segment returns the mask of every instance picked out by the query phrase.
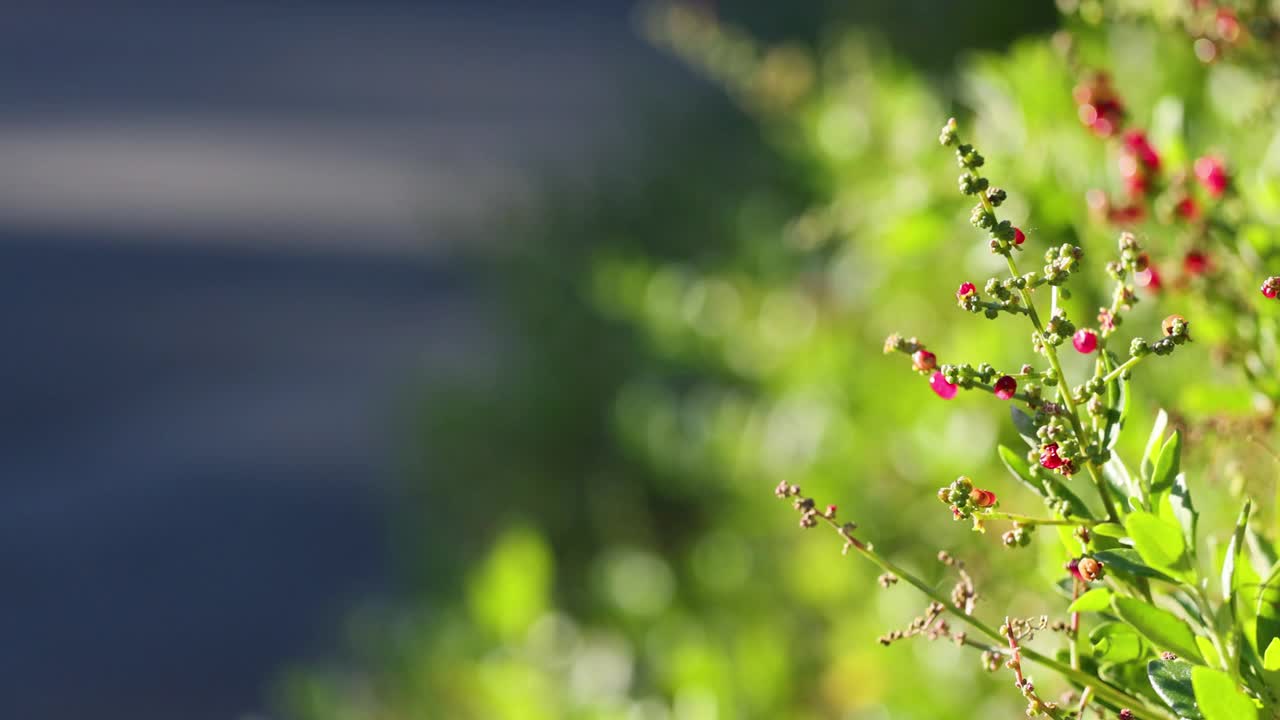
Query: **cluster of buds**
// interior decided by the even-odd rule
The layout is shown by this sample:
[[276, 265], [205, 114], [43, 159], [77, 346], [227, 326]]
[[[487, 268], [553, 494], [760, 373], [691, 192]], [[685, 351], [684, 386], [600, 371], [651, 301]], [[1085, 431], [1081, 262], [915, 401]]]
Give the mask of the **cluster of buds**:
[[[1064, 244], [1060, 246], [1048, 249], [1044, 256], [1043, 278], [1045, 283], [1052, 286], [1062, 286], [1072, 274], [1080, 269], [1080, 261], [1084, 253], [1082, 248], [1068, 244]], [[1026, 275], [1021, 278], [1029, 287], [1034, 287], [1039, 284], [1035, 275], [1031, 272], [1029, 280]]]
[[976, 314], [982, 313], [989, 319], [995, 319], [1001, 311], [1013, 314], [1027, 314], [1027, 310], [1022, 304], [1017, 291], [1027, 288], [1029, 282], [1033, 282], [1036, 278], [1019, 277], [1002, 279], [990, 277], [984, 285], [984, 292], [994, 300], [984, 300], [973, 283], [968, 281], [961, 283], [956, 292], [957, 305], [965, 310]]
[[963, 171], [958, 180], [959, 190], [966, 195], [977, 196], [981, 202], [973, 208], [970, 219], [974, 226], [987, 232], [990, 236], [989, 247], [994, 254], [1008, 255], [1012, 248], [1019, 246], [1025, 241], [1025, 233], [1006, 220], [998, 220], [994, 211], [1007, 197], [1005, 191], [991, 186], [989, 180], [980, 174], [979, 170], [986, 161], [973, 146], [959, 141], [957, 123], [953, 117], [944, 126], [938, 139], [943, 146], [955, 146], [957, 162]]
[[998, 499], [994, 492], [975, 487], [969, 477], [961, 476], [949, 485], [938, 489], [937, 496], [940, 502], [949, 506], [955, 520], [962, 520], [972, 518], [975, 511], [983, 512], [991, 510], [997, 505]]
[[1045, 325], [1043, 333], [1034, 332], [1032, 336], [1033, 349], [1042, 354], [1047, 354], [1047, 347], [1055, 348], [1061, 345], [1069, 338], [1073, 338], [1077, 329], [1073, 323], [1069, 320], [1060, 307], [1051, 316]]
[[834, 528], [846, 540], [842, 553], [847, 554], [850, 549], [856, 547], [865, 549], [870, 547], [857, 539], [854, 535], [858, 525], [853, 522], [837, 522], [837, 505], [828, 505], [819, 512], [816, 501], [803, 495], [799, 486], [781, 480], [774, 490], [775, 497], [792, 500], [792, 507], [800, 513], [799, 527], [807, 529], [817, 526], [820, 521], [825, 521]]
[[930, 603], [923, 614], [914, 618], [905, 629], [892, 631], [880, 637], [878, 641], [881, 645], [888, 646], [899, 640], [919, 636], [923, 636], [932, 641], [939, 639], [950, 639], [958, 645], [963, 645], [966, 637], [965, 632], [953, 632], [948, 622], [942, 616], [946, 609], [941, 603], [935, 601]]
[[1082, 123], [1100, 137], [1110, 137], [1123, 126], [1125, 111], [1123, 103], [1111, 84], [1110, 78], [1106, 73], [1095, 72], [1073, 89], [1073, 96], [1077, 104], [1078, 115]]
[[1013, 529], [1002, 534], [1001, 539], [1005, 547], [1010, 548], [1019, 548], [1028, 546], [1032, 540], [1031, 533], [1035, 526], [1033, 525], [1025, 525], [1021, 523], [1015, 523]]

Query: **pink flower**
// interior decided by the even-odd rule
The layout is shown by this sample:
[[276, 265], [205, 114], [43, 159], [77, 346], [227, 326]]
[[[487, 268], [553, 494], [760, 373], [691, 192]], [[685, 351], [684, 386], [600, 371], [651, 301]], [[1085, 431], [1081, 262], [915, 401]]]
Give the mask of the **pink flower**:
[[955, 397], [958, 391], [958, 386], [947, 382], [941, 371], [935, 371], [930, 380], [930, 387], [938, 396], [945, 400], [949, 400]]
[[1012, 398], [1016, 392], [1017, 386], [1016, 380], [1012, 376], [1005, 375], [998, 379], [994, 386], [994, 395], [998, 398], [1004, 400], [1008, 400]]
[[1072, 340], [1074, 348], [1079, 352], [1083, 354], [1088, 354], [1093, 352], [1097, 349], [1098, 341], [1097, 333], [1093, 329], [1083, 328], [1075, 333]]

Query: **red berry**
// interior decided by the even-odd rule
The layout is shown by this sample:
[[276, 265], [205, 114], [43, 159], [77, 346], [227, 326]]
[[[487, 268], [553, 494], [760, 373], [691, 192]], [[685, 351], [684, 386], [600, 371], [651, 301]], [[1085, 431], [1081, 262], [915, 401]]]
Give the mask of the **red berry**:
[[936, 371], [932, 376], [930, 380], [930, 387], [938, 396], [945, 400], [949, 400], [955, 397], [958, 391], [958, 386], [947, 382], [941, 371]]
[[1079, 352], [1083, 354], [1088, 354], [1093, 352], [1097, 349], [1098, 341], [1097, 333], [1093, 329], [1082, 328], [1075, 333], [1072, 340], [1074, 348]]
[[976, 286], [970, 282], [963, 282], [956, 292], [956, 297], [958, 301], [963, 300], [963, 298], [971, 294], [976, 293]]
[[1020, 228], [1014, 227], [1014, 236], [1013, 240], [1015, 245], [1020, 245], [1024, 243], [1026, 238], [1025, 234]]
[[994, 395], [998, 398], [1004, 400], [1008, 400], [1012, 398], [1016, 392], [1017, 388], [1017, 382], [1013, 377], [1006, 375], [998, 379], [994, 386]]
[[1040, 463], [1042, 467], [1052, 470], [1060, 468], [1066, 463], [1058, 454], [1059, 446], [1055, 443], [1044, 445], [1041, 449]]
[[1225, 192], [1228, 182], [1228, 177], [1222, 159], [1211, 156], [1205, 156], [1196, 160], [1194, 164], [1194, 173], [1197, 179], [1210, 195], [1214, 197], [1219, 197]]
[[1197, 250], [1193, 250], [1188, 252], [1184, 259], [1184, 268], [1185, 272], [1191, 275], [1196, 276], [1204, 274], [1209, 268], [1209, 257], [1204, 253]]
[[934, 370], [937, 365], [935, 353], [922, 349], [916, 352], [912, 355], [913, 365], [916, 370], [922, 372], [928, 372]]

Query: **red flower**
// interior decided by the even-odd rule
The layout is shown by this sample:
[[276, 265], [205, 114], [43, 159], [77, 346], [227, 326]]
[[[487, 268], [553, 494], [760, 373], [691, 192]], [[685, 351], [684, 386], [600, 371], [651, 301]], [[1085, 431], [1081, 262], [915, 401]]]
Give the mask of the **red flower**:
[[997, 498], [996, 494], [992, 491], [975, 488], [970, 492], [969, 499], [974, 505], [980, 508], [989, 508], [995, 505]]
[[941, 371], [935, 371], [930, 380], [930, 387], [938, 396], [945, 400], [949, 400], [955, 397], [958, 391], [958, 386], [947, 382]]
[[1063, 467], [1067, 462], [1058, 455], [1059, 444], [1053, 443], [1042, 446], [1040, 461], [1041, 466], [1047, 469], [1055, 470]]
[[976, 291], [976, 286], [970, 282], [963, 282], [956, 292], [956, 297], [958, 301], [962, 301], [964, 297], [977, 292]]
[[1082, 328], [1075, 333], [1072, 340], [1074, 348], [1079, 352], [1083, 354], [1088, 354], [1093, 352], [1097, 349], [1098, 341], [1097, 333], [1093, 329]]
[[1015, 245], [1020, 245], [1024, 243], [1026, 238], [1025, 233], [1020, 228], [1016, 227], [1014, 229], [1014, 236], [1013, 240]]
[[1012, 376], [1005, 375], [998, 379], [994, 386], [994, 393], [997, 398], [1004, 400], [1008, 400], [1012, 398], [1016, 392], [1017, 386], [1016, 380]]

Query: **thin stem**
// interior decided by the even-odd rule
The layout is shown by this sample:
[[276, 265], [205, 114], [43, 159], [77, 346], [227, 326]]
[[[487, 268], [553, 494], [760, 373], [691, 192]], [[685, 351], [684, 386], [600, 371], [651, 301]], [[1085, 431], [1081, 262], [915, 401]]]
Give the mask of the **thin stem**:
[[[1057, 378], [1059, 397], [1067, 408], [1068, 412], [1067, 418], [1078, 441], [1083, 445], [1087, 445], [1087, 439], [1080, 421], [1076, 403], [1070, 391], [1055, 348], [1047, 343], [1043, 345], [1046, 356]], [[1109, 490], [1098, 469], [1092, 460], [1087, 460], [1086, 466], [1110, 520], [1118, 522], [1119, 516]], [[1031, 300], [1030, 291], [1024, 288], [1019, 290], [1028, 308], [1028, 314], [1041, 338], [1045, 335], [1044, 328]], [[1010, 253], [1005, 256], [1011, 275], [1015, 278], [1020, 276], [1016, 264]]]
[[[818, 515], [862, 555], [884, 570], [905, 581], [939, 604], [973, 629], [999, 643], [1005, 642], [1006, 638], [995, 629], [978, 619], [966, 613], [948, 598], [926, 582], [879, 554], [870, 546], [854, 538], [834, 518]], [[1120, 706], [1143, 707], [1147, 716], [1169, 720], [1178, 720], [1166, 711], [1146, 702], [1081, 670], [1069, 667], [1056, 660], [1024, 647], [1019, 650], [1023, 657], [1084, 686], [1094, 686], [1096, 695]]]
[[1109, 383], [1119, 377], [1128, 370], [1137, 365], [1144, 358], [1140, 357], [1132, 357], [1101, 378], [1104, 383]]
[[1041, 518], [997, 511], [986, 513], [985, 517], [1019, 523], [1023, 525], [1068, 526], [1091, 526], [1099, 524], [1104, 521], [1087, 519], [1071, 518]]

